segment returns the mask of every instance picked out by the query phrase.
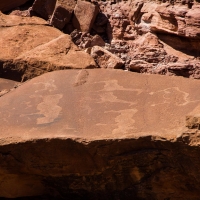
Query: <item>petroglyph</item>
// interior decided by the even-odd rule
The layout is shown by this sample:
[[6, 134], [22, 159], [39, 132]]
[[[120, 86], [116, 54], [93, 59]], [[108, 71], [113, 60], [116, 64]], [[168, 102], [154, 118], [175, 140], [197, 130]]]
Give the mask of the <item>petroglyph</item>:
[[76, 78], [76, 80], [74, 84], [74, 86], [78, 86], [82, 85], [86, 83], [89, 75], [89, 72], [86, 70], [81, 70], [78, 74]]
[[[159, 96], [164, 98], [162, 100], [162, 102], [154, 104], [151, 104], [151, 106], [154, 106], [162, 104], [170, 104], [172, 103], [177, 106], [184, 106], [190, 103], [192, 103], [200, 101], [200, 99], [195, 100], [191, 100], [189, 97], [189, 93], [185, 92], [181, 90], [177, 87], [174, 87], [170, 88], [166, 88], [166, 89], [154, 92], [150, 92], [149, 94], [153, 96], [159, 94]], [[160, 94], [158, 93], [162, 93], [164, 94]], [[175, 102], [174, 100], [175, 98]]]
[[61, 107], [56, 104], [58, 104], [60, 99], [61, 99], [63, 95], [61, 94], [54, 94], [56, 95], [52, 95], [44, 96], [43, 98], [43, 102], [39, 104], [38, 104], [37, 108], [40, 112], [36, 114], [40, 114], [45, 116], [37, 119], [37, 124], [44, 124], [53, 122], [59, 115], [62, 109]]
[[130, 106], [137, 104], [135, 103], [137, 102], [132, 102], [119, 99], [117, 99], [119, 98], [112, 93], [114, 92], [105, 92], [107, 93], [100, 94], [100, 99], [102, 100], [97, 103], [101, 103], [109, 102], [114, 103], [126, 103], [130, 104]]
[[56, 90], [57, 88], [55, 84], [53, 83], [56, 82], [52, 79], [49, 80], [45, 82], [42, 82], [34, 83], [34, 85], [39, 85], [37, 84], [41, 85], [39, 90], [36, 90], [35, 93], [36, 93], [47, 90], [47, 91], [51, 92]]
[[135, 121], [133, 118], [133, 117], [137, 112], [139, 110], [135, 109], [125, 109], [127, 110], [111, 111], [104, 112], [107, 113], [113, 112], [115, 113], [119, 113], [119, 114], [115, 119], [116, 124], [117, 128], [112, 131], [112, 135], [119, 134], [129, 133], [137, 128], [134, 127]]
[[127, 91], [132, 91], [137, 92], [137, 95], [141, 94], [143, 91], [142, 89], [137, 89], [125, 88], [122, 86], [118, 84], [118, 80], [110, 80], [108, 81], [103, 81], [101, 82], [105, 83], [103, 91], [114, 91], [118, 90]]
[[76, 128], [73, 128], [71, 127], [67, 124], [66, 124], [61, 128], [56, 131], [58, 132], [61, 137], [63, 133], [63, 136], [67, 136], [64, 134], [68, 133], [66, 134], [75, 133], [77, 132]]

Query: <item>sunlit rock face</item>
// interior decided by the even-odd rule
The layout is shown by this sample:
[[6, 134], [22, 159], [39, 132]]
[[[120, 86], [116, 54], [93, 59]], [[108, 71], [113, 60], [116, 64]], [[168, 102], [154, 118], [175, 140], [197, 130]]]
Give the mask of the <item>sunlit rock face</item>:
[[63, 199], [67, 198], [80, 199], [86, 198], [91, 199], [128, 199], [132, 198], [141, 199], [163, 199], [167, 198], [198, 199], [200, 185], [198, 181], [199, 152], [198, 125], [198, 110], [200, 102], [199, 81], [183, 78], [154, 75], [144, 75], [120, 70], [84, 69], [52, 72], [33, 79], [12, 90], [0, 98], [0, 115], [2, 122], [0, 129], [0, 181], [0, 196], [10, 198], [25, 197], [29, 196], [40, 199], [47, 198], [54, 198]]
[[200, 104], [199, 79], [199, 73], [200, 17], [199, 13], [200, 5], [198, 1], [176, 1], [170, 2], [146, 1], [117, 1], [45, 0], [11, 1], [0, 2], [0, 5], [0, 66], [0, 199], [38, 199], [45, 200], [49, 199], [98, 200], [168, 200], [187, 199], [200, 200], [199, 154]]

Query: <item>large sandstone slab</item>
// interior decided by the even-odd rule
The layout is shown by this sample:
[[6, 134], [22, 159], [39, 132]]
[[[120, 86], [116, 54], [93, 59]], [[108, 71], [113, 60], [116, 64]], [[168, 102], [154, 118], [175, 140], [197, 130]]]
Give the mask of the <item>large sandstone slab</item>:
[[7, 78], [19, 81], [30, 79], [34, 77], [42, 74], [46, 72], [60, 69], [89, 68], [95, 68], [96, 64], [94, 60], [91, 56], [84, 52], [79, 50], [77, 46], [73, 43], [70, 36], [63, 33], [57, 29], [46, 25], [46, 21], [42, 19], [35, 17], [26, 18], [12, 15], [13, 16], [9, 16], [0, 14], [0, 36], [1, 34], [0, 43], [1, 48], [5, 50], [0, 52], [0, 73], [1, 77]]
[[[83, 70], [57, 71], [43, 75], [25, 83], [21, 86], [0, 98], [0, 117], [2, 122], [0, 126], [0, 182], [0, 197], [13, 198], [31, 196], [41, 200], [45, 196], [57, 199], [61, 196], [65, 198], [78, 199], [108, 199], [131, 199], [147, 199], [151, 198], [164, 199], [170, 197], [174, 198], [178, 196], [182, 199], [198, 199], [200, 183], [195, 181], [191, 174], [199, 179], [198, 167], [200, 163], [198, 147], [191, 147], [198, 145], [199, 141], [193, 134], [185, 133], [186, 117], [193, 109], [198, 110], [200, 100], [199, 81], [173, 77], [166, 77], [155, 75], [150, 76], [121, 71], [95, 69], [97, 70]], [[190, 185], [195, 183], [194, 190], [189, 192]], [[151, 186], [151, 194], [149, 194], [149, 186]], [[187, 139], [192, 137], [192, 141]]]
[[51, 27], [47, 26], [45, 21], [41, 19], [33, 17], [34, 18], [25, 18], [17, 16], [12, 15], [8, 16], [1, 14], [0, 17], [0, 26], [1, 24], [0, 33], [1, 37], [0, 38], [0, 46], [5, 50], [0, 52], [0, 60], [7, 60], [12, 59], [27, 51], [31, 50], [39, 45], [44, 44], [61, 35], [63, 33], [58, 30]]
[[[185, 80], [184, 78], [166, 77], [154, 75], [150, 76], [121, 71], [103, 70], [95, 69], [97, 70], [67, 71], [59, 71], [43, 75], [28, 82], [0, 100], [0, 115], [2, 120], [6, 122], [0, 126], [0, 137], [5, 138], [5, 137], [22, 140], [47, 137], [46, 133], [48, 132], [48, 137], [68, 137], [93, 139], [138, 137], [144, 135], [151, 135], [169, 138], [173, 139], [177, 137], [185, 126], [185, 116], [194, 109], [200, 102], [199, 86], [200, 82], [193, 80]], [[16, 115], [21, 117], [15, 118]], [[11, 111], [15, 109], [14, 113]]]
[[[144, 75], [118, 70], [109, 70], [97, 69], [95, 70], [73, 70], [52, 72], [33, 79], [0, 98], [0, 116], [1, 120], [0, 129], [0, 197], [12, 198], [21, 197], [40, 199], [48, 198], [59, 199], [98, 199], [102, 200], [117, 199], [174, 199], [178, 198], [185, 200], [190, 199], [194, 200], [199, 198], [200, 180], [198, 169], [200, 164], [199, 151], [199, 134], [197, 129], [186, 130], [186, 116], [191, 115], [192, 109], [194, 114], [198, 113], [200, 101], [199, 81], [173, 77], [167, 77], [155, 75]], [[192, 184], [194, 190], [190, 190]]]

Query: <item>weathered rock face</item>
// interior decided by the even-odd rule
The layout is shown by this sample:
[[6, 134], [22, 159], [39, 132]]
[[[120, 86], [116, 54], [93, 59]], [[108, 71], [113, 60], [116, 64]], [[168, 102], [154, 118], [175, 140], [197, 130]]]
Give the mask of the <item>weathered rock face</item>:
[[114, 55], [108, 51], [104, 49], [103, 48], [98, 46], [95, 46], [91, 48], [90, 53], [91, 55], [95, 60], [99, 67], [100, 66], [102, 68], [107, 68], [122, 69], [124, 64], [123, 60], [122, 60], [118, 57]]
[[76, 1], [74, 0], [58, 0], [53, 14], [50, 23], [55, 27], [56, 27], [61, 30], [65, 27], [65, 25], [69, 23], [72, 17], [72, 14], [74, 9], [76, 5]]
[[[144, 1], [140, 2], [130, 1], [121, 1], [117, 3], [103, 2], [99, 3], [101, 12], [108, 18], [107, 29], [103, 33], [107, 35], [110, 45], [109, 50], [123, 59], [127, 68], [134, 71], [146, 73], [154, 73], [170, 75], [179, 75], [188, 77], [199, 78], [199, 35], [200, 31], [199, 26], [199, 2], [185, 2], [163, 3]], [[136, 63], [143, 63], [142, 66]], [[180, 66], [175, 68], [170, 66]], [[96, 27], [93, 29], [97, 30]]]
[[[5, 50], [0, 53], [0, 71], [1, 77], [9, 78], [15, 80], [19, 81], [23, 81], [34, 77], [42, 74], [46, 72], [60, 69], [83, 68], [95, 68], [96, 64], [92, 57], [86, 53], [78, 49], [73, 43], [69, 35], [66, 35], [54, 28], [46, 26], [46, 21], [36, 17], [29, 18], [25, 18], [17, 16], [12, 15], [8, 16], [1, 14], [0, 17], [0, 25], [1, 27], [0, 32], [1, 36], [0, 41], [0, 46]], [[19, 24], [21, 25], [19, 29]]]
[[54, 10], [56, 3], [57, 0], [35, 0], [35, 1], [32, 7], [32, 11], [37, 13], [38, 15], [47, 20], [50, 18]]
[[75, 28], [82, 31], [83, 32], [90, 32], [91, 29], [94, 22], [99, 11], [97, 6], [89, 2], [84, 1], [80, 0], [78, 0], [76, 6], [74, 10], [74, 13], [73, 24]]
[[199, 81], [173, 77], [164, 77], [156, 75], [144, 75], [118, 70], [107, 70], [98, 69], [94, 70], [73, 70], [52, 72], [33, 79], [0, 98], [0, 116], [3, 122], [0, 127], [0, 196], [10, 198], [29, 196], [34, 196], [39, 199], [44, 197], [62, 199], [162, 199], [198, 199], [200, 195], [199, 191], [200, 185], [198, 168], [200, 164], [198, 130], [197, 126], [188, 125], [188, 116], [195, 116], [198, 111], [200, 100]]

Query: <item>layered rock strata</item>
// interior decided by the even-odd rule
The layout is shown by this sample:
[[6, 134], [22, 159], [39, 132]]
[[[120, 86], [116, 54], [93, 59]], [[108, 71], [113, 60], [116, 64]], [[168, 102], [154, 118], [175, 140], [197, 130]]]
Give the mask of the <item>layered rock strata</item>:
[[21, 197], [33, 197], [37, 199], [67, 199], [179, 199], [198, 199], [200, 185], [198, 168], [200, 164], [199, 153], [199, 126], [188, 126], [188, 118], [195, 115], [198, 111], [200, 100], [199, 87], [200, 81], [174, 77], [151, 76], [121, 71], [95, 69], [97, 70], [74, 70], [51, 72], [31, 80], [0, 98], [0, 115], [2, 122], [0, 129], [0, 197], [12, 198]]

